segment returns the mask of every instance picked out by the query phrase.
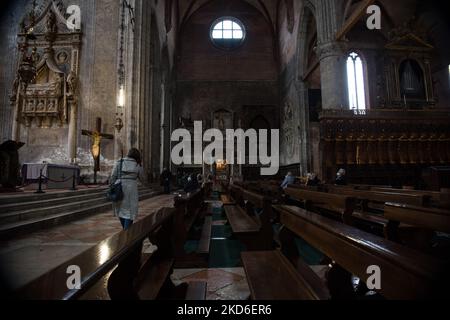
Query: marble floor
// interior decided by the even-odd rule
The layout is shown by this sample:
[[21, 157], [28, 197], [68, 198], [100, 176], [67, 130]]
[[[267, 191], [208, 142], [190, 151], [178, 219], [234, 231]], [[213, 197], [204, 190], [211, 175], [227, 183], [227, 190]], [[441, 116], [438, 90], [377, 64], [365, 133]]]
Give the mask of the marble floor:
[[[7, 241], [0, 241], [0, 266], [2, 275], [8, 275], [8, 278], [13, 280], [8, 284], [14, 288], [19, 287], [38, 277], [93, 246], [122, 230], [119, 221], [113, 216], [113, 212], [111, 211], [105, 213], [99, 214], [63, 225], [36, 232]], [[138, 220], [142, 219], [162, 207], [169, 207], [173, 206], [173, 196], [165, 195], [152, 198], [141, 202]]]
[[[7, 275], [8, 285], [13, 288], [18, 288], [31, 281], [107, 238], [122, 230], [120, 224], [111, 211], [49, 229], [36, 232], [8, 241], [0, 241], [0, 274]], [[172, 276], [172, 280], [176, 285], [182, 282], [199, 281], [207, 281], [207, 300], [246, 300], [250, 295], [243, 268], [212, 268], [210, 269], [177, 269]], [[141, 202], [138, 220], [142, 219], [162, 207], [173, 207], [173, 195], [162, 195]], [[151, 244], [147, 243], [143, 250], [152, 251]], [[222, 225], [227, 221], [216, 221], [214, 225]]]
[[211, 268], [209, 269], [177, 269], [172, 276], [172, 280], [176, 286], [177, 285], [183, 282], [202, 281], [207, 283], [207, 293], [206, 300], [248, 300], [250, 296], [250, 291], [246, 279], [245, 273], [243, 268]]

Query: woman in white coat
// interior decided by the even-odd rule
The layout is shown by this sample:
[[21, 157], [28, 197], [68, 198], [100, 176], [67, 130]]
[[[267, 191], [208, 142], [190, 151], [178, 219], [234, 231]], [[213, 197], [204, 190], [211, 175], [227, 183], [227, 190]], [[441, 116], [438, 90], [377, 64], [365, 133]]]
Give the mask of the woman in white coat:
[[[124, 230], [127, 230], [133, 223], [136, 219], [138, 214], [138, 205], [139, 201], [138, 186], [137, 180], [142, 176], [142, 160], [140, 152], [134, 148], [129, 152], [127, 157], [116, 162], [111, 178], [111, 183], [115, 183], [119, 178], [122, 183], [123, 197], [122, 201], [115, 203], [113, 206], [115, 216], [119, 218]], [[122, 169], [121, 173], [119, 173], [121, 167]]]

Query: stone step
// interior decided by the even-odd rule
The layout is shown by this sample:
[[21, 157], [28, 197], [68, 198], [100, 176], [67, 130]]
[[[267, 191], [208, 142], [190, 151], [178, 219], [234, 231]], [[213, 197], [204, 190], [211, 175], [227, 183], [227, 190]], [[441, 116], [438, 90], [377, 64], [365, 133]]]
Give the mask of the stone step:
[[[24, 203], [49, 200], [55, 199], [75, 197], [77, 196], [100, 192], [106, 192], [107, 188], [106, 185], [101, 187], [95, 187], [87, 189], [83, 189], [74, 191], [47, 191], [43, 194], [27, 193], [21, 193], [4, 195], [0, 194], [0, 205], [15, 204], [20, 203]], [[139, 186], [139, 190], [145, 190], [149, 188], [143, 186]]]
[[[100, 203], [92, 204], [91, 206], [73, 210], [70, 211], [54, 213], [46, 216], [18, 222], [5, 224], [0, 226], [0, 240], [9, 240], [15, 237], [39, 230], [43, 230], [68, 223], [72, 221], [79, 220], [94, 215], [105, 212], [112, 209], [110, 201], [105, 203]], [[139, 197], [140, 201], [152, 198], [160, 194], [160, 191], [146, 191], [141, 193]]]
[[22, 193], [11, 195], [0, 195], [0, 205], [28, 202], [39, 201], [52, 199], [63, 198], [67, 198], [87, 194], [102, 190], [104, 191], [108, 188], [104, 187], [96, 188], [79, 190], [75, 191], [59, 191], [57, 192], [47, 191], [43, 194], [27, 193]]
[[70, 197], [63, 197], [44, 200], [32, 201], [22, 201], [18, 203], [12, 203], [8, 204], [0, 205], [0, 220], [2, 215], [9, 213], [20, 211], [24, 211], [28, 209], [43, 208], [48, 208], [63, 204], [84, 201], [92, 199], [97, 199], [105, 197], [106, 190], [102, 190], [100, 191], [92, 192], [79, 195], [78, 194]]
[[[26, 210], [14, 210], [10, 212], [6, 212], [0, 211], [0, 225], [17, 222], [24, 221], [54, 214], [61, 212], [65, 212], [72, 211], [92, 206], [96, 204], [111, 203], [106, 198], [104, 192], [88, 195], [88, 199], [80, 199], [76, 197], [64, 198], [58, 199], [58, 203], [53, 204], [51, 203], [45, 203], [42, 205], [38, 202], [32, 207], [27, 206]], [[139, 193], [152, 192], [149, 190], [141, 189]]]

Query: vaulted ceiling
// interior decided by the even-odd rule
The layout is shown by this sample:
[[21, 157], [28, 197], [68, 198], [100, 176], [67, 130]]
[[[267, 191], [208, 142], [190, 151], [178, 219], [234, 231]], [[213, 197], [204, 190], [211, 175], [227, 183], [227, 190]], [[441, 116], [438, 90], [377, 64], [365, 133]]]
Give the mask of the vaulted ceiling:
[[[258, 9], [268, 22], [275, 28], [276, 22], [277, 10], [278, 4], [280, 0], [243, 0]], [[215, 0], [179, 0], [178, 3], [179, 7], [180, 25], [184, 23], [200, 8], [210, 2]]]

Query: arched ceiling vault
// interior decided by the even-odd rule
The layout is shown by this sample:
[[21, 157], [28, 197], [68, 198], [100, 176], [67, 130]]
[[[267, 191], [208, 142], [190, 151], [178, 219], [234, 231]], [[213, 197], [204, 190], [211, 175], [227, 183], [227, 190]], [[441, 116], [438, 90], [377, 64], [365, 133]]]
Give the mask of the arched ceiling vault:
[[[241, 0], [248, 3], [257, 9], [265, 18], [272, 27], [275, 32], [276, 29], [276, 25], [277, 9], [279, 0]], [[198, 10], [203, 6], [210, 2], [216, 0], [178, 0], [179, 11], [179, 15], [180, 19], [179, 24], [181, 26]]]

